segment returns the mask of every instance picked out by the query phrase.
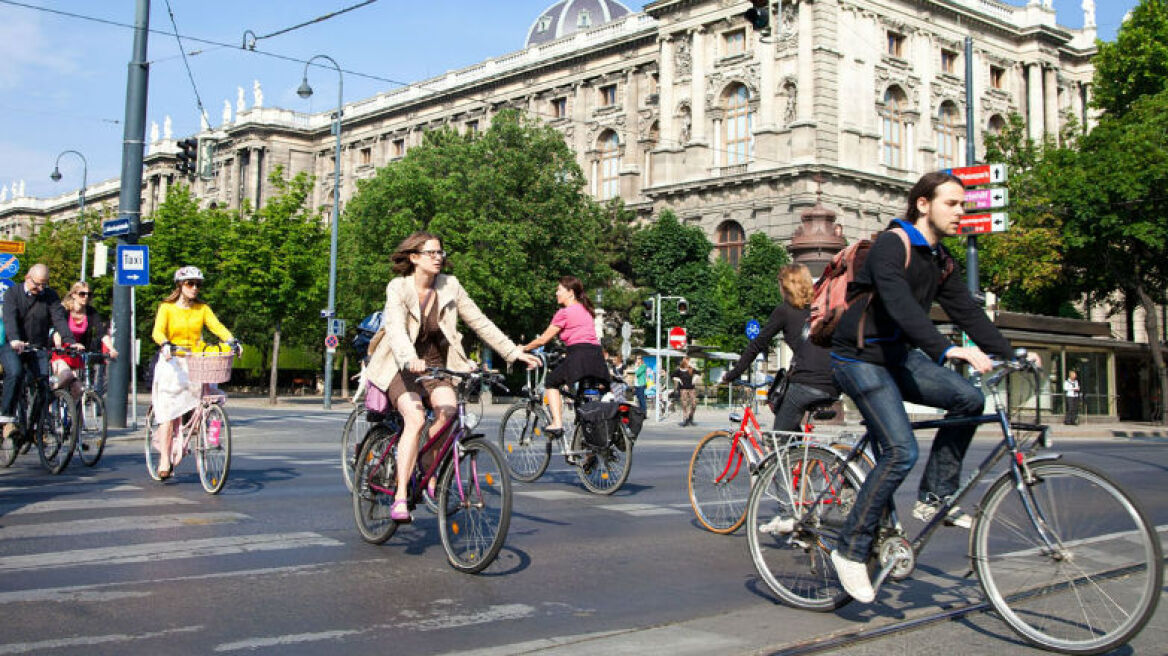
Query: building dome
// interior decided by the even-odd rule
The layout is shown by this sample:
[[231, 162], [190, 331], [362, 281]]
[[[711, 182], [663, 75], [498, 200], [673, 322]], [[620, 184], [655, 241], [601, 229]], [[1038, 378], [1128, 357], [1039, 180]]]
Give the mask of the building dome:
[[535, 20], [529, 31], [525, 47], [529, 47], [552, 41], [579, 31], [584, 31], [614, 21], [632, 13], [627, 7], [617, 0], [561, 0], [552, 5]]

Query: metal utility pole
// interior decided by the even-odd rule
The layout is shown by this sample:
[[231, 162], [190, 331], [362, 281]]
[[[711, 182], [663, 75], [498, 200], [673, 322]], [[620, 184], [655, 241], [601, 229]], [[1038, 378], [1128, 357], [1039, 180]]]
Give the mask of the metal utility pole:
[[[976, 158], [976, 136], [974, 113], [974, 98], [973, 40], [968, 35], [965, 39], [965, 92], [966, 114], [966, 166], [972, 166]], [[968, 235], [966, 247], [967, 255], [967, 284], [971, 293], [976, 295], [980, 290], [978, 260], [978, 247], [975, 235]]]
[[[128, 67], [119, 212], [119, 218], [128, 220], [130, 228], [128, 234], [119, 238], [119, 244], [136, 244], [139, 235], [141, 193], [148, 83], [147, 41], [149, 22], [149, 0], [136, 0], [132, 56]], [[113, 315], [115, 348], [123, 356], [111, 362], [106, 404], [108, 425], [117, 428], [126, 427], [127, 401], [135, 354], [131, 340], [132, 305], [131, 288], [115, 283], [113, 289]]]

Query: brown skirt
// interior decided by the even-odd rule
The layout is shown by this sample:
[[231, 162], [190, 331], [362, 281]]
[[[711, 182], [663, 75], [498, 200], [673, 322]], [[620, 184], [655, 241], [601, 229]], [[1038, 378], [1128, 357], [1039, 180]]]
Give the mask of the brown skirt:
[[416, 394], [426, 403], [435, 389], [442, 387], [454, 389], [452, 382], [448, 379], [430, 379], [423, 381], [418, 381], [419, 376], [407, 371], [399, 371], [392, 380], [387, 391], [387, 395], [395, 409], [397, 406], [397, 402], [400, 396], [409, 392]]

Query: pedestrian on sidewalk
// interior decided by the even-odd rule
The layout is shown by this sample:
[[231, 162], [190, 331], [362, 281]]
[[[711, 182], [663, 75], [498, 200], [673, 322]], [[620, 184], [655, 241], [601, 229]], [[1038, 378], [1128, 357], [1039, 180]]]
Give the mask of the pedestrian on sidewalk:
[[677, 369], [671, 375], [680, 393], [680, 400], [682, 408], [682, 420], [679, 426], [695, 425], [693, 418], [696, 407], [696, 390], [694, 382], [696, 372], [688, 357], [683, 357]]
[[1064, 425], [1077, 425], [1080, 400], [1081, 396], [1081, 387], [1075, 370], [1071, 370], [1068, 374], [1067, 378], [1064, 382], [1064, 391], [1066, 402], [1066, 406], [1064, 420]]
[[644, 361], [642, 356], [638, 355], [635, 360], [634, 376], [634, 391], [638, 406], [642, 412], [646, 412], [646, 390], [648, 374], [648, 368]]

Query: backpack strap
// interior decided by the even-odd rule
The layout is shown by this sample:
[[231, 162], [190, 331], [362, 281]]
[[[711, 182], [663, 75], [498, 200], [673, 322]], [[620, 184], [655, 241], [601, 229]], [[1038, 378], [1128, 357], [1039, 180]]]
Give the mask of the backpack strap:
[[[864, 347], [864, 330], [869, 308], [871, 300], [874, 295], [874, 289], [866, 292], [865, 307], [858, 322], [857, 333], [857, 349], [861, 351]], [[899, 236], [904, 246], [906, 252], [904, 268], [907, 270], [911, 261], [912, 248], [910, 238], [906, 231], [897, 226], [888, 230]]]

